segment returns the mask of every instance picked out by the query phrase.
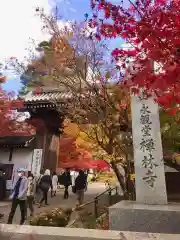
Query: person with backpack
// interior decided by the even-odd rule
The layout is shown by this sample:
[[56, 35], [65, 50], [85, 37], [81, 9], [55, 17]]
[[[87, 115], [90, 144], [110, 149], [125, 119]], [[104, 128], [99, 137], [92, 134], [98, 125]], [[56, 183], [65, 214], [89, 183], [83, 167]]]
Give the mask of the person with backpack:
[[3, 201], [6, 197], [6, 177], [4, 171], [3, 173], [3, 169], [0, 169], [0, 201]]
[[84, 172], [86, 177], [86, 181], [85, 192], [87, 191], [88, 185], [88, 178], [89, 170], [87, 170]]
[[39, 203], [39, 207], [41, 207], [43, 202], [45, 202], [45, 205], [48, 205], [48, 194], [50, 187], [52, 191], [53, 187], [52, 186], [52, 181], [50, 173], [50, 171], [51, 170], [47, 169], [46, 170], [40, 181], [40, 182], [39, 186], [42, 192], [42, 197]]
[[70, 169], [66, 169], [64, 173], [63, 174], [63, 178], [64, 192], [64, 199], [68, 199], [69, 197], [69, 193], [68, 189], [71, 184], [72, 184], [71, 179]]
[[75, 191], [77, 198], [77, 206], [83, 205], [82, 204], [84, 200], [84, 194], [86, 186], [87, 181], [87, 177], [85, 173], [81, 170], [79, 170], [79, 173], [75, 180]]

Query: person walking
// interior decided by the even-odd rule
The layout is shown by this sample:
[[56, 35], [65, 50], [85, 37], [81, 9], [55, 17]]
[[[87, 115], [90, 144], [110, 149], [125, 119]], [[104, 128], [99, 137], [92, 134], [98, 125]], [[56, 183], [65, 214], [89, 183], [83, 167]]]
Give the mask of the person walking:
[[0, 201], [3, 201], [5, 199], [6, 195], [6, 178], [4, 173], [2, 169], [0, 169]]
[[69, 193], [68, 189], [71, 184], [72, 184], [71, 180], [70, 169], [66, 169], [64, 173], [63, 174], [63, 184], [65, 189], [64, 190], [64, 199], [68, 199], [69, 197]]
[[86, 182], [85, 191], [86, 193], [88, 186], [88, 178], [89, 170], [86, 170], [85, 174], [86, 178]]
[[78, 206], [82, 205], [84, 198], [84, 193], [85, 191], [87, 178], [85, 173], [81, 170], [79, 170], [79, 173], [75, 180], [75, 191], [77, 198], [77, 206]]
[[80, 172], [76, 169], [77, 170], [71, 171], [72, 187], [75, 186], [75, 180], [77, 177], [79, 173]]
[[42, 196], [42, 192], [40, 188], [40, 184], [42, 176], [43, 176], [44, 172], [45, 171], [41, 170], [39, 175], [35, 177], [36, 183], [36, 188], [35, 197], [35, 201], [34, 199], [35, 204], [38, 204]]
[[12, 194], [11, 193], [10, 199], [12, 199], [12, 204], [10, 213], [8, 219], [8, 224], [12, 224], [13, 218], [14, 216], [18, 205], [20, 206], [21, 216], [20, 226], [21, 225], [23, 225], [26, 219], [27, 206], [26, 203], [27, 194], [28, 186], [28, 180], [26, 176], [25, 175], [25, 170], [24, 168], [20, 168], [18, 171], [18, 179], [15, 184], [14, 187]]
[[57, 189], [58, 185], [58, 177], [56, 173], [57, 172], [54, 172], [52, 178], [52, 192], [51, 196], [54, 197], [52, 196], [56, 196]]
[[79, 173], [80, 172], [76, 169], [77, 170], [71, 171], [72, 187], [72, 191], [75, 195], [75, 180], [77, 177]]
[[39, 185], [42, 192], [42, 196], [43, 195], [39, 203], [39, 207], [41, 207], [43, 202], [45, 202], [45, 205], [48, 205], [48, 201], [47, 203], [48, 197], [48, 192], [51, 187], [51, 191], [52, 189], [52, 180], [50, 174], [50, 170], [48, 169], [47, 168], [43, 176], [42, 177]]
[[28, 183], [27, 198], [27, 205], [30, 211], [30, 216], [33, 216], [34, 212], [34, 197], [36, 189], [36, 185], [34, 177], [32, 173], [29, 173], [28, 179]]

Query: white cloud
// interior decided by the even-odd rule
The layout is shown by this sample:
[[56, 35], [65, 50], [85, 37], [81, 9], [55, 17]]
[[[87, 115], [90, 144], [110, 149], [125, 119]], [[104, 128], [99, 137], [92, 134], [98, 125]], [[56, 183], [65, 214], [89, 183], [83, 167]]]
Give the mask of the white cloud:
[[122, 43], [120, 47], [121, 48], [124, 50], [130, 50], [135, 48], [129, 43]]
[[37, 43], [47, 38], [47, 34], [45, 35], [41, 32], [42, 25], [41, 21], [39, 17], [35, 16], [35, 9], [38, 5], [38, 7], [43, 7], [47, 13], [50, 12], [51, 6], [50, 8], [49, 0], [0, 0], [0, 28], [1, 32], [0, 45], [0, 62], [5, 58], [13, 57], [17, 57], [19, 60], [23, 60], [24, 56], [28, 54], [27, 49], [31, 42], [30, 39], [34, 39]]
[[[134, 49], [132, 45], [128, 43], [123, 43], [120, 45], [120, 49], [127, 50], [133, 50]], [[129, 57], [126, 59], [127, 63], [126, 61], [126, 65], [127, 69], [130, 65], [133, 65], [129, 63], [133, 62], [133, 57]], [[124, 64], [124, 60], [123, 62], [120, 58], [116, 63], [117, 66], [121, 67], [122, 64]], [[127, 71], [125, 69], [121, 71], [124, 73]]]

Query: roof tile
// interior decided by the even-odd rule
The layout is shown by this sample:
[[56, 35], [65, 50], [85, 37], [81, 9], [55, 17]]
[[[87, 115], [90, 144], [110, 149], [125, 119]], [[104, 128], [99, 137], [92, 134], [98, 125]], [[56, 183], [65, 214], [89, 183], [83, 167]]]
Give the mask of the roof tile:
[[38, 93], [38, 94], [32, 91], [31, 90], [28, 94], [23, 97], [24, 101], [26, 102], [30, 102], [47, 101], [51, 101], [55, 100], [58, 101], [62, 101], [68, 99], [72, 97], [72, 94], [69, 92], [56, 92], [58, 91], [46, 92]]

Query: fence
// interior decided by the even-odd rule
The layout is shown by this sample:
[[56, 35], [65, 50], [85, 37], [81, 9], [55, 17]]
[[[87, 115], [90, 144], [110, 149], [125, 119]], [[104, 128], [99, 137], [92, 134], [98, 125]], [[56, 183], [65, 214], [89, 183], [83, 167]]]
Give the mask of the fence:
[[79, 213], [77, 219], [73, 220], [67, 227], [71, 227], [75, 225], [75, 224], [79, 219], [81, 214], [82, 214], [86, 213], [88, 218], [93, 217], [93, 220], [96, 219], [108, 210], [108, 207], [118, 202], [124, 198], [118, 194], [117, 187], [111, 188], [113, 187], [110, 187], [95, 197], [90, 201], [83, 204], [77, 208], [74, 208], [73, 211]]
[[[117, 189], [117, 187], [111, 188], [110, 186], [110, 188], [106, 190], [98, 195], [93, 199], [94, 207], [94, 214], [95, 218], [98, 218], [98, 216], [102, 215], [104, 211], [106, 211], [107, 208], [112, 205], [116, 203], [118, 201], [115, 201], [115, 196], [118, 196]], [[113, 192], [115, 192], [115, 195], [113, 195]]]

